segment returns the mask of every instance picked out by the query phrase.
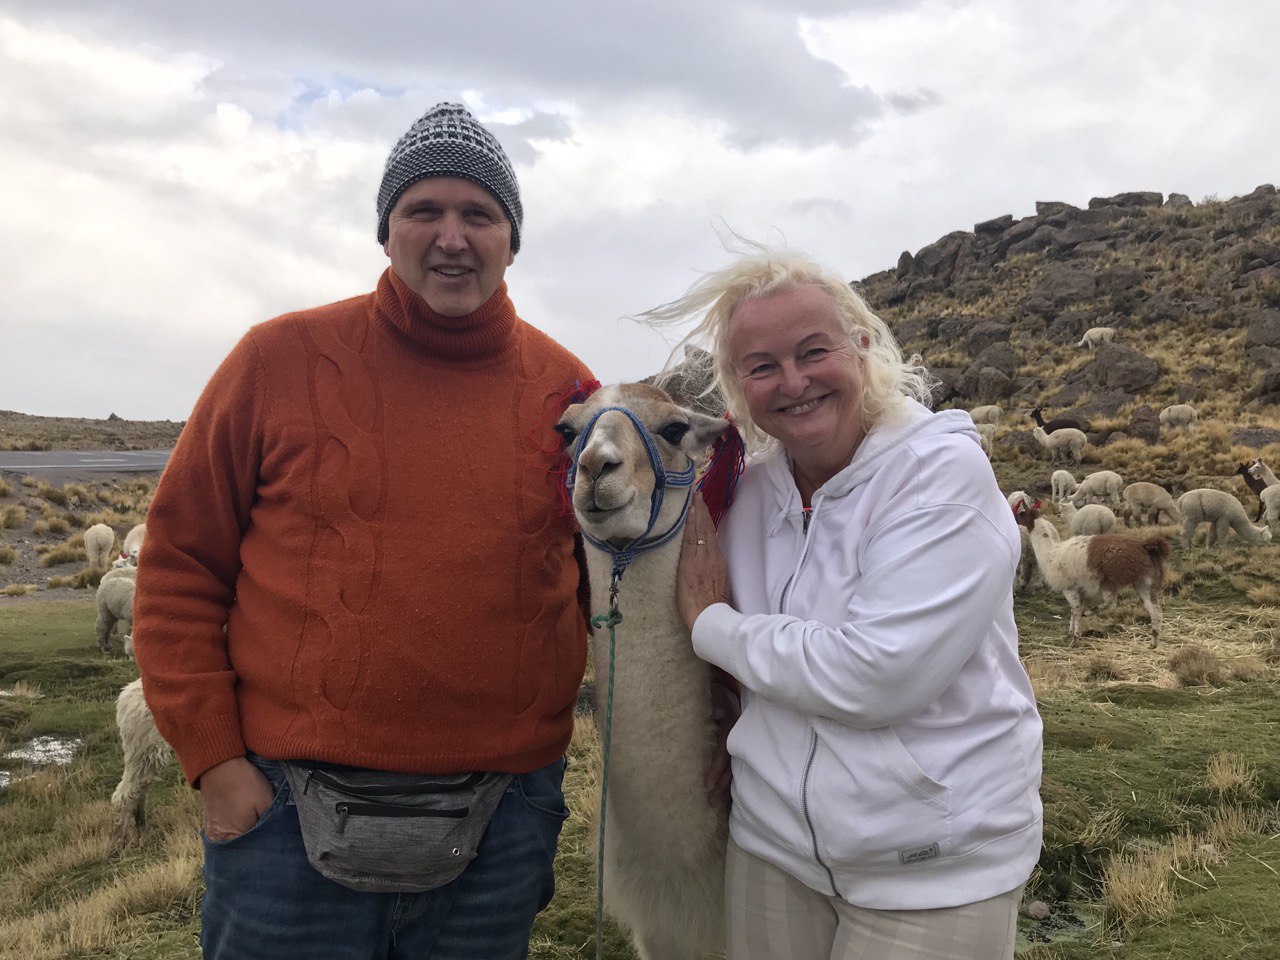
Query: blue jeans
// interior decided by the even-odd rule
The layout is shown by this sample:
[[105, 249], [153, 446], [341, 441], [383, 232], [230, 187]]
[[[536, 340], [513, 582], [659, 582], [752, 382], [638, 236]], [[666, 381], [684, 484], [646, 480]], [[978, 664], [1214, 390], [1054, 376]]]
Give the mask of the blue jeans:
[[201, 943], [205, 960], [430, 960], [522, 960], [527, 957], [529, 936], [536, 914], [550, 902], [554, 891], [553, 863], [561, 827], [567, 816], [562, 789], [565, 760], [513, 778], [483, 837], [476, 857], [458, 878], [446, 885], [421, 894], [371, 893], [354, 891], [325, 878], [308, 863], [287, 779], [279, 763], [250, 756], [276, 789], [274, 800], [251, 831], [226, 842], [205, 840]]

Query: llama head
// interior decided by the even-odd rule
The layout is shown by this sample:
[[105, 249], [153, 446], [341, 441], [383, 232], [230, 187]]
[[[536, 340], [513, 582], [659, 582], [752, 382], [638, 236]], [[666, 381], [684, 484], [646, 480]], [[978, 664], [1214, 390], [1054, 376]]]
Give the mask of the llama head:
[[1022, 526], [1026, 527], [1029, 531], [1033, 529], [1035, 521], [1039, 516], [1041, 501], [1037, 500], [1033, 503], [1024, 498], [1019, 498], [1017, 502], [1013, 507], [1015, 522]]
[[[650, 526], [655, 480], [649, 450], [630, 413], [648, 432], [665, 473], [677, 474], [690, 468], [695, 457], [707, 451], [729, 423], [724, 419], [695, 413], [676, 405], [662, 389], [646, 384], [624, 384], [601, 388], [584, 402], [569, 406], [555, 427], [576, 459], [571, 468], [574, 512], [584, 532], [596, 539], [620, 546], [644, 535]], [[672, 490], [665, 498], [652, 532], [660, 533], [677, 521], [685, 501], [685, 492]]]

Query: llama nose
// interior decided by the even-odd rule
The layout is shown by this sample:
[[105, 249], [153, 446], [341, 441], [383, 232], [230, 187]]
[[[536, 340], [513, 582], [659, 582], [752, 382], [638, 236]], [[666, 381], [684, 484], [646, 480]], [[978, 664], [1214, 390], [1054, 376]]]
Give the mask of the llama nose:
[[597, 480], [614, 470], [621, 464], [622, 460], [620, 453], [614, 451], [608, 447], [599, 447], [584, 451], [579, 459], [579, 470], [585, 472], [588, 478]]

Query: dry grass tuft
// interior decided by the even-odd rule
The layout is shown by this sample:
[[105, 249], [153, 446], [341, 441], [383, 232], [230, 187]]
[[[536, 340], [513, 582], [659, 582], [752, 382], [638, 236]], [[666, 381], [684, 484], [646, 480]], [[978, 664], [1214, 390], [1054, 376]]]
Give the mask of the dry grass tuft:
[[78, 586], [76, 576], [53, 576], [48, 578], [45, 584], [46, 589], [57, 589], [65, 587], [73, 587]]
[[1252, 682], [1266, 678], [1270, 672], [1265, 662], [1261, 658], [1251, 656], [1242, 658], [1232, 663], [1229, 670], [1229, 679], [1235, 682]]
[[68, 495], [61, 489], [48, 483], [40, 482], [37, 487], [37, 494], [43, 499], [51, 503], [64, 507], [68, 505], [69, 499]]
[[33, 584], [10, 584], [0, 590], [0, 595], [5, 596], [25, 596], [33, 594], [37, 591], [38, 587]]
[[25, 523], [27, 518], [27, 511], [24, 506], [17, 504], [11, 504], [4, 507], [0, 512], [0, 528], [7, 529], [13, 529], [18, 527]]
[[1169, 843], [1140, 850], [1131, 854], [1120, 854], [1113, 857], [1106, 868], [1102, 888], [1102, 899], [1106, 918], [1111, 925], [1129, 931], [1148, 923], [1159, 922], [1172, 914], [1175, 904], [1172, 874], [1179, 862], [1191, 859], [1195, 846], [1189, 834], [1185, 833], [1175, 837]]
[[1250, 586], [1244, 591], [1249, 600], [1255, 603], [1280, 606], [1280, 584], [1272, 583], [1264, 583]]
[[11, 495], [13, 491], [13, 486], [11, 482], [0, 477], [0, 497], [7, 497]]
[[1168, 664], [1181, 686], [1222, 686], [1225, 682], [1225, 675], [1219, 658], [1214, 652], [1198, 644], [1193, 643], [1185, 646], [1169, 657]]
[[16, 698], [35, 699], [39, 699], [43, 698], [43, 694], [37, 684], [31, 683], [25, 680], [18, 680], [9, 689], [9, 695]]
[[57, 516], [36, 521], [33, 525], [33, 533], [40, 535], [48, 534], [63, 535], [69, 533], [71, 526], [65, 519]]
[[1255, 793], [1258, 777], [1256, 770], [1240, 754], [1232, 752], [1224, 752], [1213, 756], [1207, 764], [1206, 776], [1208, 787], [1221, 795], [1251, 795]]
[[1097, 654], [1089, 658], [1085, 665], [1085, 679], [1092, 682], [1121, 680], [1125, 679], [1125, 674], [1122, 668], [1110, 657], [1103, 654]]
[[67, 543], [62, 543], [43, 547], [37, 547], [38, 561], [39, 565], [44, 568], [71, 563], [83, 563], [88, 559], [83, 546], [75, 547]]
[[17, 552], [13, 547], [6, 544], [0, 544], [0, 565], [7, 565], [12, 563], [17, 557]]

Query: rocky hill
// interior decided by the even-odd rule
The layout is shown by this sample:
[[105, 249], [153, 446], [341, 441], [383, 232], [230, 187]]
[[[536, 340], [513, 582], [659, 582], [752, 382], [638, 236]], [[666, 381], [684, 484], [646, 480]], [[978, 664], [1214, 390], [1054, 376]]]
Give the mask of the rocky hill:
[[[936, 395], [941, 406], [999, 403], [1008, 411], [1043, 406], [1047, 417], [1065, 415], [1092, 421], [1128, 417], [1091, 441], [1104, 445], [1118, 433], [1154, 443], [1159, 434], [1155, 413], [1166, 404], [1189, 401], [1203, 414], [1231, 423], [1231, 442], [1252, 448], [1280, 440], [1274, 416], [1280, 396], [1280, 198], [1271, 184], [1240, 198], [1194, 203], [1184, 195], [1135, 192], [1090, 200], [1086, 209], [1061, 202], [1038, 202], [1035, 215], [1018, 220], [1007, 214], [949, 234], [913, 254], [904, 251], [895, 268], [865, 277], [858, 285], [871, 306], [890, 323], [907, 352], [919, 352], [940, 384]], [[1076, 346], [1087, 329], [1097, 326], [1116, 328], [1115, 342], [1092, 352]]]

